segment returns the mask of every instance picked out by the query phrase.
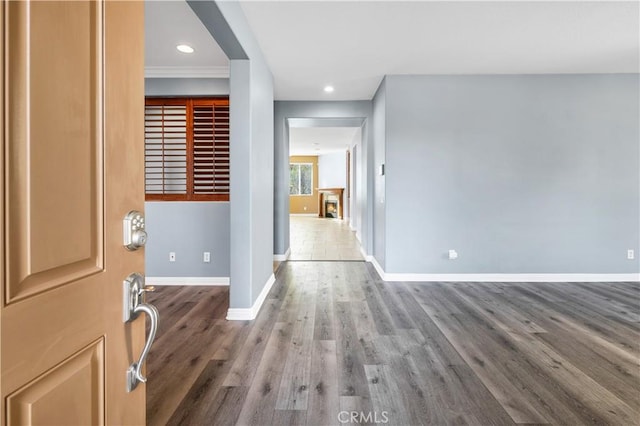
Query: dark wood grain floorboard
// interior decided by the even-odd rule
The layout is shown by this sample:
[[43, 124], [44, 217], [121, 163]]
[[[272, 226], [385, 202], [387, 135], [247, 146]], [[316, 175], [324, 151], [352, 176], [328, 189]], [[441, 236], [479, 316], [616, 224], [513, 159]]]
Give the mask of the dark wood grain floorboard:
[[204, 369], [183, 399], [181, 403], [173, 413], [167, 424], [171, 425], [194, 424], [204, 424], [208, 422], [207, 414], [217, 393], [223, 389], [222, 385], [227, 374], [230, 368], [229, 361], [221, 360], [211, 360]]
[[313, 278], [307, 278], [302, 294], [303, 302], [298, 305], [298, 311], [293, 324], [291, 341], [284, 355], [286, 359], [278, 392], [278, 398], [276, 402], [276, 409], [285, 410], [306, 410], [308, 406], [308, 400], [310, 385], [311, 358], [315, 316], [316, 308], [315, 303], [317, 287], [317, 281]]
[[[155, 374], [148, 373], [147, 402], [147, 413], [150, 424], [165, 424], [172, 415], [206, 366], [212, 354], [234, 327], [234, 324], [214, 315], [220, 297], [224, 300], [224, 292], [220, 292], [220, 288], [212, 288], [211, 295], [219, 295], [219, 298], [201, 297], [195, 298], [181, 287], [160, 287], [156, 293], [152, 293], [148, 299], [152, 303], [157, 300], [160, 306], [170, 300], [166, 306], [171, 306], [161, 316], [160, 323], [167, 326], [159, 328], [159, 333], [156, 343], [150, 351], [147, 363], [147, 371]], [[182, 304], [192, 307], [187, 313], [178, 308]], [[203, 288], [194, 288], [194, 293], [201, 294]]]
[[266, 350], [247, 395], [247, 399], [243, 405], [238, 422], [242, 424], [271, 424], [272, 422], [280, 384], [285, 363], [280, 362], [283, 355], [288, 350], [291, 341], [293, 324], [280, 322], [275, 324], [270, 339], [270, 343]]
[[307, 411], [307, 424], [335, 425], [339, 424], [336, 413], [339, 413], [339, 392], [336, 342], [333, 340], [315, 340], [313, 343], [309, 398], [309, 403]]
[[235, 360], [223, 385], [229, 387], [244, 386], [249, 387], [259, 364], [268, 342], [267, 338], [270, 334], [275, 322], [277, 310], [277, 303], [272, 299], [265, 301], [263, 307], [265, 315], [261, 315], [254, 322], [242, 348], [236, 355]]
[[334, 299], [332, 281], [329, 277], [327, 269], [329, 265], [325, 263], [325, 267], [319, 269], [318, 273], [317, 288], [316, 307], [313, 340], [335, 340], [335, 327]]
[[276, 273], [276, 281], [255, 321], [226, 321], [229, 296], [227, 287], [160, 287], [148, 299], [160, 309], [161, 326], [147, 365], [147, 422], [151, 425], [334, 425], [345, 424], [442, 425], [585, 424], [640, 425], [640, 283], [398, 283], [382, 281], [370, 264], [359, 262], [283, 262]]
[[350, 302], [336, 302], [336, 321], [337, 325], [336, 329], [339, 384], [339, 391], [341, 396], [358, 396], [369, 397], [369, 390], [364, 368], [366, 356], [364, 347], [360, 344], [354, 324]]

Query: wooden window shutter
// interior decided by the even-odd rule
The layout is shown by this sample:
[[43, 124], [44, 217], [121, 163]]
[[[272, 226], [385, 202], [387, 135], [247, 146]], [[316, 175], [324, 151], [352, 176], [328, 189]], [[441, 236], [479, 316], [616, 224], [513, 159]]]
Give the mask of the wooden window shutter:
[[230, 178], [229, 173], [229, 105], [227, 100], [193, 100], [193, 198], [197, 200], [203, 198], [219, 200], [228, 200]]
[[184, 199], [187, 193], [188, 127], [188, 115], [187, 106], [184, 101], [148, 102], [145, 107], [145, 190], [147, 199]]
[[147, 200], [186, 201], [229, 201], [230, 166], [229, 159], [229, 99], [190, 99], [168, 98], [147, 98], [145, 105], [145, 191]]

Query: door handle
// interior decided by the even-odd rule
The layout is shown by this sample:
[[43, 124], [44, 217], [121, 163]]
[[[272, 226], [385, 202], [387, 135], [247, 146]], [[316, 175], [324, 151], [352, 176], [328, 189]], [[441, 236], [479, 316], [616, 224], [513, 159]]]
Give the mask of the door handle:
[[144, 293], [154, 291], [154, 287], [146, 287], [144, 284], [144, 276], [138, 273], [133, 273], [126, 278], [123, 283], [124, 293], [124, 300], [123, 319], [125, 323], [134, 321], [140, 313], [144, 313], [150, 318], [150, 330], [138, 361], [131, 364], [127, 370], [126, 375], [126, 380], [127, 392], [133, 391], [140, 382], [146, 383], [147, 379], [142, 373], [142, 367], [145, 361], [153, 343], [157, 332], [159, 318], [159, 314], [157, 308], [150, 304], [144, 303]]

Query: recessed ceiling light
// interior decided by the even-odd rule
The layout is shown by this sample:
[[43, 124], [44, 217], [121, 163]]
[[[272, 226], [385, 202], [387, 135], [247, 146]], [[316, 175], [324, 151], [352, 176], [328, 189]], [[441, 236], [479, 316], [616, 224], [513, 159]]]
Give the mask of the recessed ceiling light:
[[193, 53], [194, 51], [194, 49], [190, 46], [186, 44], [179, 44], [181, 45], [177, 45], [176, 48], [177, 50], [183, 53]]
[[332, 86], [325, 86], [324, 91], [328, 93], [330, 93], [334, 91], [334, 87]]

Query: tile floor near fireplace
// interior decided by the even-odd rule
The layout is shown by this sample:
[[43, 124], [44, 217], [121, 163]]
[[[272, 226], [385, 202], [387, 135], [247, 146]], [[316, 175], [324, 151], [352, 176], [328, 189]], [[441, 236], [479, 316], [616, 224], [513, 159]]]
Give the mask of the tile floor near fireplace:
[[360, 250], [360, 246], [355, 236], [355, 232], [350, 229], [347, 222], [335, 219], [304, 216], [290, 216], [290, 243], [291, 251], [289, 260], [364, 260]]

